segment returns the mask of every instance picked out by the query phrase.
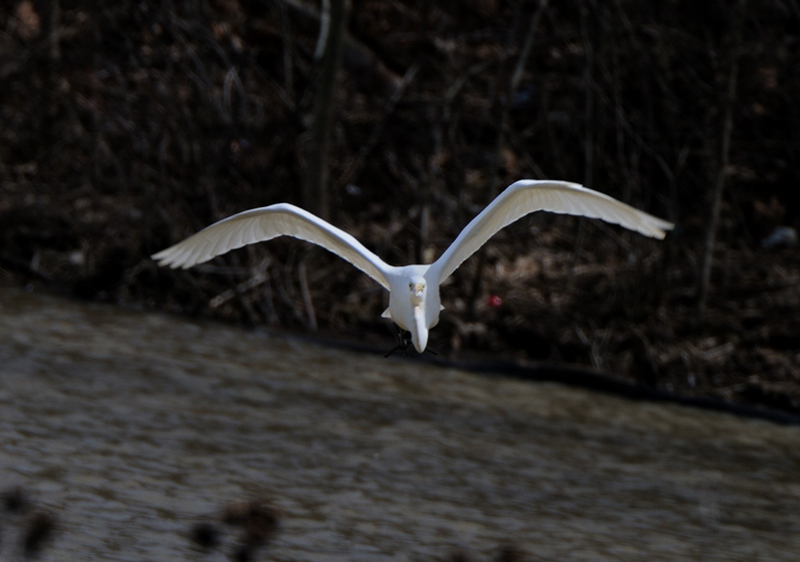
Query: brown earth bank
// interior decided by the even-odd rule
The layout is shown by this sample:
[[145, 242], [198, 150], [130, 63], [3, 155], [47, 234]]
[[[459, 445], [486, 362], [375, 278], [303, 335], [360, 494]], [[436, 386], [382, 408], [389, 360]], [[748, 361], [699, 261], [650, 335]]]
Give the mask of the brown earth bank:
[[[800, 16], [789, 2], [769, 1], [741, 6], [723, 2], [595, 2], [352, 1], [330, 156], [330, 218], [392, 265], [433, 260], [502, 186], [524, 177], [576, 180], [679, 224], [663, 243], [592, 221], [536, 213], [499, 233], [442, 288], [443, 314], [429, 345], [445, 357], [492, 356], [524, 362], [541, 361], [590, 367], [656, 389], [800, 412], [800, 256], [795, 246], [767, 247], [762, 242], [777, 226], [798, 226], [798, 130]], [[379, 315], [387, 305], [385, 292], [360, 272], [321, 249], [284, 239], [242, 249], [185, 273], [160, 269], [147, 257], [219, 218], [251, 207], [286, 201], [313, 208], [301, 195], [315, 88], [315, 49], [319, 28], [319, 3], [290, 0], [261, 3], [234, 0], [108, 4], [25, 0], [0, 7], [0, 269], [8, 282], [45, 287], [83, 298], [212, 317], [247, 325], [268, 325], [392, 347], [392, 330]], [[697, 321], [698, 285], [715, 184], [724, 185], [705, 314]], [[726, 103], [731, 103], [730, 147], [723, 158]], [[520, 80], [510, 86], [520, 60]]]

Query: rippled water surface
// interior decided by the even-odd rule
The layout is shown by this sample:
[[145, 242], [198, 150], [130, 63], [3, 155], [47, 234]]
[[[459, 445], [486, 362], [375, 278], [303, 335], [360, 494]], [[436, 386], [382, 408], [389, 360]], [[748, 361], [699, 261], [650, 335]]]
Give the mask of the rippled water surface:
[[[59, 530], [42, 560], [224, 560], [229, 551], [203, 554], [187, 538], [190, 527], [234, 499], [268, 497], [282, 512], [281, 527], [271, 546], [257, 557], [263, 560], [436, 560], [459, 548], [476, 560], [490, 560], [502, 545], [514, 544], [535, 561], [640, 561], [644, 560], [797, 561], [800, 553], [800, 429], [675, 406], [640, 403], [555, 385], [506, 380], [321, 347], [289, 339], [170, 317], [65, 301], [5, 288], [0, 291], [0, 476], [5, 488], [19, 484], [59, 519]], [[0, 557], [13, 552], [20, 522], [3, 524]]]

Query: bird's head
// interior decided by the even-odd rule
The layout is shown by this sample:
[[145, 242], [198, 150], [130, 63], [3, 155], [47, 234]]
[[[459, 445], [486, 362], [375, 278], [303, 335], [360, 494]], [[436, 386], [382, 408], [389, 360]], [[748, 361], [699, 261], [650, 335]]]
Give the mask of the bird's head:
[[409, 295], [413, 306], [416, 307], [421, 306], [424, 300], [427, 284], [425, 278], [421, 276], [414, 276], [409, 281]]
[[418, 275], [413, 277], [409, 281], [409, 294], [410, 300], [413, 310], [413, 323], [410, 330], [412, 337], [412, 341], [416, 350], [420, 353], [424, 352], [428, 339], [428, 324], [426, 316], [426, 312], [425, 299], [427, 287], [427, 283], [424, 277]]

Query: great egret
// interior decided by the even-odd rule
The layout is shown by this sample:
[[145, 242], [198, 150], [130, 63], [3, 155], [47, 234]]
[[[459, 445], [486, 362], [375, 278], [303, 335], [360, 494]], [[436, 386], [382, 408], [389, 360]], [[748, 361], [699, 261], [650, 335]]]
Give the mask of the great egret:
[[188, 268], [239, 247], [285, 235], [305, 240], [323, 247], [346, 260], [367, 274], [390, 292], [389, 308], [382, 314], [410, 333], [414, 347], [421, 353], [426, 349], [429, 330], [438, 323], [441, 308], [439, 290], [442, 282], [499, 230], [526, 215], [539, 210], [596, 218], [633, 230], [650, 237], [662, 239], [673, 224], [638, 210], [609, 196], [574, 183], [544, 180], [521, 180], [512, 184], [468, 224], [441, 257], [432, 264], [395, 267], [388, 265], [349, 234], [304, 210], [284, 203], [244, 211], [213, 224], [175, 245], [151, 256], [163, 266]]

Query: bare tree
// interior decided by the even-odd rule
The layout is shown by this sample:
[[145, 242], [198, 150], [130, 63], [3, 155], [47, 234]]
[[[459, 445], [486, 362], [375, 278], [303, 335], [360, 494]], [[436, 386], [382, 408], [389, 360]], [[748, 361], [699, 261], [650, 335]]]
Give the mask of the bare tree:
[[[500, 116], [493, 156], [493, 164], [489, 181], [489, 194], [492, 199], [500, 192], [500, 165], [511, 126], [510, 119], [511, 101], [520, 83], [525, 67], [528, 62], [539, 25], [549, 0], [540, 0], [539, 5], [532, 16], [521, 51], [513, 72], [507, 84], [505, 93], [500, 100]], [[475, 304], [483, 275], [485, 253], [480, 253], [475, 276], [472, 281], [468, 302], [468, 317], [473, 317], [475, 309]]]
[[489, 193], [492, 198], [498, 194], [500, 181], [499, 172], [500, 164], [510, 128], [510, 115], [511, 101], [520, 83], [526, 65], [530, 57], [534, 41], [540, 22], [549, 0], [540, 0], [538, 7], [532, 16], [525, 39], [512, 75], [508, 82], [505, 94], [500, 101], [500, 124], [497, 134], [494, 152], [494, 165], [489, 182]]
[[303, 193], [304, 205], [309, 209], [325, 219], [330, 218], [330, 196], [328, 191], [330, 135], [333, 124], [336, 92], [345, 41], [347, 16], [349, 11], [349, 0], [324, 0], [319, 39], [315, 56], [317, 63], [317, 73], [313, 123], [311, 130], [311, 142], [308, 152], [307, 174], [305, 179]]
[[730, 65], [724, 102], [723, 125], [719, 149], [718, 168], [711, 201], [711, 214], [704, 240], [702, 258], [698, 286], [698, 297], [694, 324], [699, 327], [703, 323], [710, 284], [710, 276], [723, 192], [729, 160], [730, 146], [733, 127], [733, 110], [735, 104], [740, 53], [742, 49], [742, 29], [746, 0], [738, 0], [732, 30], [732, 45]]

